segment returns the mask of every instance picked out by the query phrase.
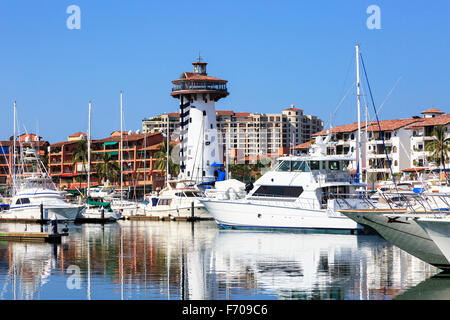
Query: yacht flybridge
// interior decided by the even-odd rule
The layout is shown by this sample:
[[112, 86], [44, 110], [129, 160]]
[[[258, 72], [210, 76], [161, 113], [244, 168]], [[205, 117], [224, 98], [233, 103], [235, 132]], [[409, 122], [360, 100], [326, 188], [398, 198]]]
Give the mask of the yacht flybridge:
[[222, 228], [260, 228], [275, 229], [279, 228], [302, 229], [323, 229], [349, 231], [353, 232], [363, 227], [337, 211], [346, 208], [367, 208], [371, 205], [365, 197], [359, 197], [358, 190], [366, 185], [356, 182], [348, 169], [349, 162], [356, 159], [349, 156], [326, 155], [326, 147], [330, 137], [327, 137], [325, 141], [319, 136], [313, 146], [311, 156], [288, 156], [278, 158], [278, 163], [268, 172], [255, 182], [253, 189], [242, 199], [228, 200], [226, 195], [220, 198], [200, 200]]

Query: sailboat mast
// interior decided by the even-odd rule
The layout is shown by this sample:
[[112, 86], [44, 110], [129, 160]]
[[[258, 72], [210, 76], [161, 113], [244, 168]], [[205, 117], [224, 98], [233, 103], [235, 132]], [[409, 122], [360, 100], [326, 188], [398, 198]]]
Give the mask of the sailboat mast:
[[13, 190], [15, 190], [16, 186], [16, 101], [14, 101], [13, 106], [13, 146], [12, 157], [13, 155], [12, 162], [12, 168], [13, 186]]
[[91, 108], [92, 104], [90, 100], [89, 104], [89, 108], [88, 125], [88, 139], [87, 143], [88, 155], [88, 166], [87, 185], [87, 196], [89, 199], [90, 193], [90, 185], [91, 161]]
[[360, 90], [360, 73], [359, 58], [360, 54], [359, 53], [360, 49], [359, 45], [356, 45], [356, 74], [357, 80], [356, 84], [357, 90], [357, 104], [358, 126], [358, 139], [357, 143], [358, 149], [358, 157], [357, 161], [358, 175], [359, 180], [361, 179], [362, 175], [362, 164], [361, 131], [361, 111]]
[[123, 94], [121, 90], [120, 94], [121, 114], [121, 123], [120, 140], [121, 138], [120, 145], [120, 168], [121, 176], [120, 187], [121, 201], [123, 201]]
[[169, 138], [169, 114], [167, 117], [167, 126], [166, 133], [167, 131], [166, 138], [167, 145], [166, 154], [166, 185], [168, 188], [169, 174], [169, 143], [170, 145]]

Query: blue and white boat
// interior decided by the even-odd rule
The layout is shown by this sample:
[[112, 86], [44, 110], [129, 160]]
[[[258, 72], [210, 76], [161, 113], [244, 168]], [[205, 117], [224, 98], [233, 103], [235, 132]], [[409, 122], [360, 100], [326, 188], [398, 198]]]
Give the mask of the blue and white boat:
[[22, 171], [16, 175], [12, 189], [13, 195], [10, 200], [9, 209], [0, 212], [0, 219], [5, 220], [22, 220], [26, 221], [47, 220], [51, 219], [55, 216], [59, 221], [68, 220], [75, 220], [83, 206], [66, 202], [65, 192], [57, 190], [48, 173], [40, 160], [36, 155], [36, 151], [31, 148], [25, 150], [21, 165]]

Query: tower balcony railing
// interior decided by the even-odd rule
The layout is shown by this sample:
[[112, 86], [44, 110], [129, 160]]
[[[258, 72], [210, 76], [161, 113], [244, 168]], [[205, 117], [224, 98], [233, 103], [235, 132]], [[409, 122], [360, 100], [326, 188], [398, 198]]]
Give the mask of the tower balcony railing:
[[189, 90], [210, 90], [227, 91], [227, 89], [226, 84], [221, 84], [206, 82], [181, 82], [183, 83], [176, 84], [173, 86], [172, 91]]

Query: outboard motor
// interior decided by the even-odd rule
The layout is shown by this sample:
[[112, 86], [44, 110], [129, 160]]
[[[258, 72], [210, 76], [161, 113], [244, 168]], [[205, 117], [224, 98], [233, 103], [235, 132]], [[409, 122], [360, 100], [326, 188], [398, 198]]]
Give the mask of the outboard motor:
[[253, 183], [252, 182], [248, 182], [245, 186], [245, 190], [247, 193], [248, 194], [254, 187]]

